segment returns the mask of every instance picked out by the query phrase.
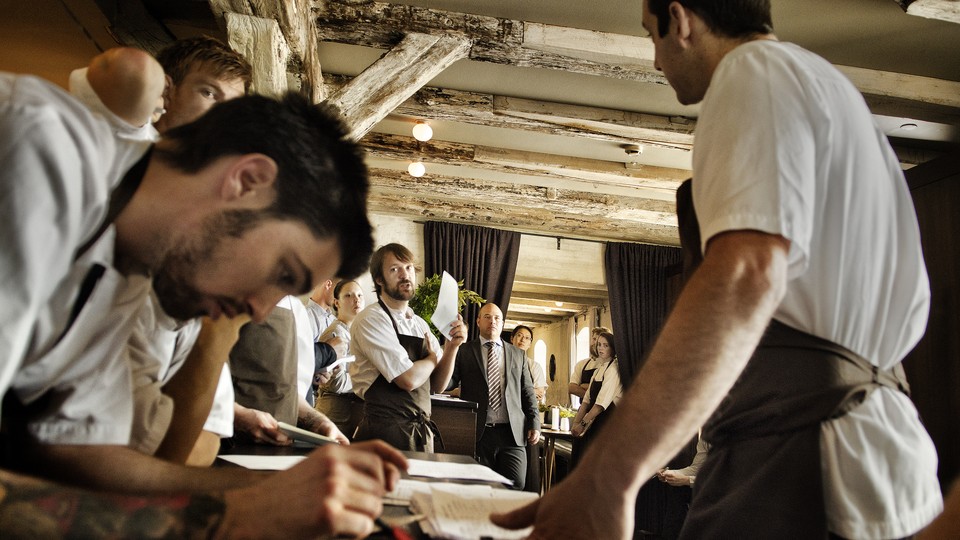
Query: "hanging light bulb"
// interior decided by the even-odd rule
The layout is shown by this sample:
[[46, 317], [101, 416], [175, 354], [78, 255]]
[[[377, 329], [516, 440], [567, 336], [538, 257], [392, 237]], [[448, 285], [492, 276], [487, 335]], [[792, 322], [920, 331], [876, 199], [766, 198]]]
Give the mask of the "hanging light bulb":
[[433, 132], [432, 128], [429, 125], [422, 121], [418, 121], [412, 129], [412, 133], [415, 139], [422, 142], [427, 142], [432, 138]]
[[421, 177], [425, 174], [426, 170], [425, 166], [421, 161], [416, 161], [408, 164], [408, 172], [411, 176], [416, 177]]

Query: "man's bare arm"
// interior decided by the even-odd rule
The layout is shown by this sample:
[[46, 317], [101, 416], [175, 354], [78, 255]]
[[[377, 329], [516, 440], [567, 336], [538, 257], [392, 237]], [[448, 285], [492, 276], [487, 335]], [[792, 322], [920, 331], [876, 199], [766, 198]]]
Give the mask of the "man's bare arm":
[[173, 399], [175, 406], [170, 426], [155, 456], [176, 463], [185, 463], [200, 435], [203, 426], [209, 415], [222, 369], [231, 349], [237, 341], [240, 327], [250, 320], [248, 316], [230, 318], [223, 317], [215, 321], [205, 317], [197, 341], [181, 368], [168, 383], [163, 386], [162, 391]]
[[[537, 520], [534, 538], [565, 536], [604, 538], [625, 538], [632, 528], [635, 494], [644, 481], [650, 478], [705, 422], [741, 374], [785, 292], [789, 243], [781, 237], [752, 231], [722, 233], [711, 240], [704, 261], [684, 289], [641, 372], [614, 412], [607, 426], [572, 475], [537, 503], [495, 520], [505, 525], [520, 526]], [[586, 520], [576, 509], [589, 506], [596, 509]]]
[[165, 495], [161, 496], [123, 496], [83, 491], [0, 470], [0, 525], [4, 538], [154, 538], [172, 537], [187, 538], [210, 538], [221, 523], [225, 508], [222, 494]]
[[[349, 448], [333, 445], [320, 448], [290, 470], [259, 476], [263, 480], [249, 486], [220, 493], [216, 490], [190, 494], [145, 496], [137, 494], [121, 495], [75, 489], [0, 470], [0, 527], [4, 538], [173, 538], [364, 537], [372, 532], [374, 518], [382, 512], [382, 495], [395, 487], [400, 471], [408, 465], [402, 454], [380, 441], [370, 441]], [[167, 467], [179, 467], [127, 450], [136, 455], [157, 461]], [[244, 470], [237, 468], [224, 468], [235, 475]]]

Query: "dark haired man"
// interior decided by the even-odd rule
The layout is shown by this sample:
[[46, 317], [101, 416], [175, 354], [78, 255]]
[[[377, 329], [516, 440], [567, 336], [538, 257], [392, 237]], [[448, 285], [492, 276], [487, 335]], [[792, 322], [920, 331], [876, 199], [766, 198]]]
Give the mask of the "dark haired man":
[[[499, 521], [537, 522], [533, 537], [627, 538], [637, 490], [717, 411], [703, 431], [712, 448], [697, 476], [697, 489], [681, 538], [896, 538], [912, 536], [938, 514], [943, 506], [936, 475], [937, 454], [906, 393], [899, 362], [923, 335], [929, 307], [929, 289], [912, 202], [896, 157], [855, 87], [828, 62], [794, 45], [780, 42], [771, 32], [769, 0], [646, 0], [642, 25], [652, 34], [656, 68], [661, 69], [683, 104], [702, 103], [693, 162], [692, 200], [678, 195], [678, 211], [694, 211], [700, 225], [680, 232], [684, 245], [704, 257], [688, 282], [638, 377], [580, 468], [541, 501]], [[590, 505], [589, 514], [572, 511]]]
[[[7, 433], [56, 444], [21, 444], [8, 462], [102, 492], [137, 493], [127, 496], [71, 490], [2, 470], [1, 528], [12, 536], [134, 536], [265, 535], [367, 534], [380, 510], [379, 498], [405, 460], [385, 445], [370, 444], [358, 450], [323, 448], [293, 470], [268, 477], [241, 470], [194, 469], [167, 464], [125, 447], [132, 405], [129, 375], [123, 354], [133, 315], [148, 291], [152, 275], [163, 311], [180, 318], [248, 315], [261, 321], [284, 294], [304, 294], [323, 278], [361, 273], [372, 244], [365, 208], [367, 186], [363, 162], [355, 145], [345, 140], [343, 127], [329, 114], [293, 94], [279, 100], [252, 96], [220, 104], [199, 120], [174, 130], [135, 163], [116, 158], [116, 142], [110, 126], [60, 90], [38, 78], [0, 75], [0, 210], [3, 247], [0, 263], [0, 283], [5, 301], [0, 317], [0, 390], [8, 393], [3, 408]], [[292, 489], [298, 493], [279, 500], [265, 494]], [[113, 422], [96, 423], [100, 414], [112, 414]]]
[[355, 394], [364, 399], [364, 412], [354, 440], [381, 439], [402, 450], [433, 451], [433, 424], [430, 419], [431, 409], [430, 394], [443, 391], [449, 382], [457, 352], [467, 333], [461, 317], [451, 331], [451, 338], [441, 347], [426, 322], [408, 307], [416, 288], [416, 267], [413, 254], [404, 246], [392, 242], [379, 248], [370, 259], [370, 270], [379, 302], [370, 305], [358, 314], [351, 328], [352, 341], [351, 346], [356, 359], [349, 368]]
[[523, 351], [526, 356], [526, 360], [532, 376], [532, 381], [536, 397], [539, 403], [543, 403], [546, 396], [547, 384], [545, 370], [529, 356], [528, 352], [532, 344], [533, 336], [533, 331], [530, 327], [523, 325], [517, 325], [511, 333], [511, 344]]

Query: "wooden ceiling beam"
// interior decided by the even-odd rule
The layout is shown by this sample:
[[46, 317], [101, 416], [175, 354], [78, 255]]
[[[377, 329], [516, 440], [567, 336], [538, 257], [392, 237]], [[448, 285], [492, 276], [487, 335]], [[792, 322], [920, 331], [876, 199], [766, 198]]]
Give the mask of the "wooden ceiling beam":
[[646, 230], [657, 231], [656, 237], [674, 244], [676, 235], [676, 217], [668, 206], [657, 208], [664, 203], [656, 201], [598, 196], [593, 194], [564, 192], [553, 199], [546, 196], [544, 189], [463, 178], [431, 175], [428, 181], [409, 176], [406, 172], [387, 169], [370, 169], [371, 197], [399, 201], [393, 211], [419, 212], [423, 211], [434, 217], [438, 214], [452, 217], [461, 222], [514, 224], [541, 234], [558, 234], [557, 227], [568, 231], [577, 230], [580, 237], [597, 238], [647, 237]]
[[[368, 1], [359, 3], [351, 0], [325, 0], [316, 10], [319, 39], [362, 46], [390, 49], [406, 32], [460, 32], [474, 41], [468, 59], [522, 67], [535, 67], [657, 84], [667, 84], [665, 78], [653, 68], [653, 49], [648, 37], [627, 36], [506, 19], [444, 11], [405, 5]], [[960, 108], [960, 82], [868, 70], [846, 66], [837, 66], [850, 77], [870, 103], [873, 98], [913, 103], [916, 119], [943, 122]], [[958, 4], [953, 0], [944, 0], [944, 4]]]
[[357, 140], [364, 136], [372, 127], [434, 77], [455, 61], [464, 57], [469, 50], [471, 40], [455, 35], [431, 35], [419, 33], [409, 33], [393, 48], [349, 83], [328, 97], [326, 103], [339, 109], [350, 128], [350, 138]]
[[642, 166], [636, 169], [629, 169], [622, 163], [472, 145], [434, 140], [421, 144], [411, 137], [373, 133], [369, 133], [361, 142], [372, 155], [383, 158], [404, 161], [420, 159], [434, 163], [461, 166], [506, 173], [529, 175], [543, 179], [541, 186], [615, 196], [652, 199], [668, 203], [667, 207], [672, 213], [676, 189], [690, 174], [688, 170], [651, 166]]
[[960, 23], [960, 3], [956, 0], [895, 0], [908, 14], [955, 23]]
[[[696, 120], [683, 117], [671, 117], [596, 107], [582, 106], [430, 87], [424, 87], [396, 108], [392, 114], [419, 119], [439, 120], [556, 135], [586, 138], [622, 144], [639, 144], [684, 150], [691, 150]], [[331, 92], [347, 83], [351, 77], [327, 74], [324, 81]]]

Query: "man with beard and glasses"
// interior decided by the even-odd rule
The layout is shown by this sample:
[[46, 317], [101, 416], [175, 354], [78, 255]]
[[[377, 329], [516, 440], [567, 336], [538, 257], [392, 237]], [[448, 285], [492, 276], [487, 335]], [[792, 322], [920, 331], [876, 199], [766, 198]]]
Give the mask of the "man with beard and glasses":
[[323, 279], [362, 273], [372, 246], [371, 228], [365, 212], [367, 184], [361, 153], [334, 116], [293, 93], [278, 99], [250, 96], [219, 104], [197, 121], [170, 131], [133, 163], [123, 158], [109, 124], [55, 86], [34, 77], [0, 74], [0, 287], [5, 301], [0, 313], [0, 391], [5, 391], [3, 435], [11, 440], [0, 475], [0, 529], [9, 537], [277, 536], [368, 535], [381, 509], [381, 495], [393, 486], [406, 460], [383, 443], [323, 447], [291, 470], [270, 475], [239, 469], [198, 469], [170, 464], [128, 448], [133, 394], [124, 348], [135, 316], [155, 278], [157, 299], [166, 313], [181, 319], [246, 315], [262, 321], [282, 296], [306, 293]]
[[349, 368], [355, 394], [364, 399], [364, 411], [354, 441], [381, 439], [402, 450], [432, 452], [435, 427], [430, 418], [431, 410], [430, 394], [443, 391], [449, 382], [457, 353], [467, 334], [461, 317], [451, 331], [451, 338], [441, 347], [426, 322], [408, 307], [416, 288], [416, 268], [413, 255], [407, 247], [393, 243], [380, 247], [370, 259], [370, 272], [379, 301], [364, 309], [353, 322], [351, 347], [356, 359]]

